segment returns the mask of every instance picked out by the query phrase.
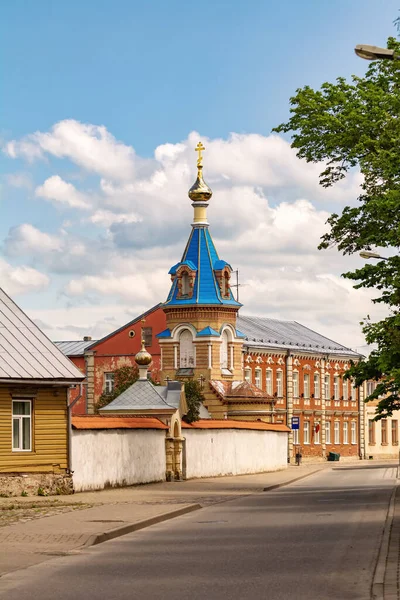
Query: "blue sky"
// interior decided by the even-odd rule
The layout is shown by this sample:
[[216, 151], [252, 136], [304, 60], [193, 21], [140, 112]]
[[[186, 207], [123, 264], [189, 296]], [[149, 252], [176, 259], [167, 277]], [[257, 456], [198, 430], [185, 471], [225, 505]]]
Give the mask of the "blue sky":
[[[0, 38], [4, 87], [0, 115], [0, 137], [4, 145], [13, 140], [19, 142], [35, 132], [50, 133], [57, 123], [72, 122], [105, 127], [110, 137], [134, 152], [136, 170], [130, 181], [135, 189], [131, 207], [138, 213], [141, 197], [133, 182], [153, 175], [155, 149], [169, 143], [174, 149], [187, 144], [190, 132], [195, 131], [215, 145], [216, 150], [229, 152], [232, 145], [224, 146], [232, 132], [242, 136], [242, 147], [249, 148], [249, 135], [258, 134], [268, 140], [272, 127], [288, 117], [289, 98], [297, 88], [306, 84], [315, 87], [338, 76], [362, 75], [368, 64], [355, 56], [353, 49], [358, 42], [385, 45], [386, 37], [397, 34], [392, 22], [399, 13], [399, 3], [391, 0], [271, 1], [181, 1], [71, 0], [67, 2], [14, 0], [1, 5]], [[133, 261], [133, 287], [140, 263], [143, 277], [152, 266], [165, 268], [160, 256], [170, 255], [159, 241], [145, 257], [138, 246], [121, 250], [121, 238], [134, 229], [129, 211], [129, 190], [119, 188], [115, 206], [101, 187], [101, 179], [120, 185], [125, 175], [111, 175], [71, 152], [47, 150], [34, 159], [20, 148], [14, 157], [4, 152], [0, 163], [1, 193], [0, 247], [8, 276], [12, 279], [13, 269], [27, 267], [47, 276], [47, 284], [10, 285], [10, 291], [19, 295], [19, 303], [45, 325], [49, 334], [60, 337], [64, 325], [69, 336], [68, 319], [79, 320], [71, 309], [104, 305], [104, 318], [115, 317], [116, 326], [137, 310], [148, 307], [145, 297], [121, 298], [118, 293], [103, 295], [101, 285], [71, 295], [68, 284], [86, 277], [109, 277], [114, 267], [104, 267], [104, 253], [114, 253], [113, 263]], [[272, 207], [306, 198], [321, 217], [337, 203], [352, 202], [356, 196], [350, 181], [347, 197], [324, 196], [312, 182], [306, 185], [289, 170], [284, 184], [269, 184], [263, 178], [261, 165], [259, 179], [242, 177], [239, 184], [262, 189]], [[89, 198], [84, 219], [79, 209], [58, 198], [40, 196], [36, 190], [55, 175]], [[47, 242], [50, 253], [71, 253], [71, 240], [86, 247], [81, 252], [99, 252], [99, 264], [70, 264], [60, 269], [42, 249]], [[278, 310], [275, 305], [263, 307], [249, 295], [249, 309], [286, 318], [308, 317], [293, 304]], [[100, 308], [95, 322], [90, 320], [90, 310], [78, 326], [77, 334], [107, 332]], [[87, 218], [101, 208], [120, 215], [118, 223], [102, 227]], [[24, 224], [54, 238], [35, 238], [42, 251], [35, 250], [33, 241], [17, 248], [17, 240], [33, 230], [21, 229]], [[179, 254], [189, 231], [182, 228], [171, 242], [165, 229], [165, 246]], [[244, 251], [234, 258], [251, 282], [257, 278]], [[336, 277], [345, 268], [335, 257], [330, 269], [325, 264], [319, 275]], [[268, 256], [262, 264], [260, 277], [279, 279], [280, 258], [276, 260], [278, 272], [272, 273]], [[317, 313], [308, 323], [325, 328], [336, 317]], [[149, 304], [168, 288], [167, 275], [164, 287], [149, 282]], [[149, 227], [148, 235], [157, 237], [150, 214], [138, 216], [142, 228]], [[172, 190], [186, 160], [171, 170], [168, 190]], [[187, 210], [186, 223], [190, 223], [190, 210], [183, 195], [176, 204], [177, 211]], [[242, 160], [254, 160], [258, 152], [246, 150]], [[164, 211], [154, 198], [154, 212]], [[276, 251], [281, 255], [290, 253], [288, 247]], [[88, 135], [97, 138], [100, 132], [92, 129]], [[62, 249], [53, 240], [63, 239]], [[284, 161], [278, 170], [285, 173]], [[178, 184], [175, 193], [184, 193]]]

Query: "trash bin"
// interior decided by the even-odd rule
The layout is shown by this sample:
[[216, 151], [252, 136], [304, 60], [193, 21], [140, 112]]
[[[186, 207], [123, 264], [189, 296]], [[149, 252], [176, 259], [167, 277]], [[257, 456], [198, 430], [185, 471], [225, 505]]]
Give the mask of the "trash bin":
[[329, 452], [328, 459], [328, 461], [339, 461], [340, 459], [340, 454], [338, 453], [333, 452]]

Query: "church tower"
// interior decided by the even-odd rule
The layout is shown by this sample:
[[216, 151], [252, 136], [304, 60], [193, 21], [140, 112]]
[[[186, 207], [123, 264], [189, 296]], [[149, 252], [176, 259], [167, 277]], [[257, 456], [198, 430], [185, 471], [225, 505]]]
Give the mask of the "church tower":
[[230, 285], [232, 269], [229, 263], [219, 257], [210, 234], [207, 213], [208, 204], [213, 194], [203, 178], [203, 170], [202, 153], [205, 148], [200, 142], [195, 149], [198, 153], [197, 168], [197, 179], [188, 193], [195, 211], [190, 236], [180, 262], [174, 265], [169, 272], [172, 281], [172, 285], [167, 299], [163, 306], [167, 322], [167, 329], [157, 335], [161, 349], [161, 379], [179, 379], [184, 381], [194, 379], [204, 382], [205, 404], [214, 418], [223, 418], [226, 414], [226, 407], [211, 390], [210, 380], [223, 386], [243, 380], [242, 352], [243, 336], [236, 328], [236, 317], [241, 304], [234, 299]]

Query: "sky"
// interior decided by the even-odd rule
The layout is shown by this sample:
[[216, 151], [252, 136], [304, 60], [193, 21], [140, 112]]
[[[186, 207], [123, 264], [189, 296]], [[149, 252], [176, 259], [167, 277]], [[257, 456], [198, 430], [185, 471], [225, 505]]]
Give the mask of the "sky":
[[271, 133], [272, 128], [289, 118], [289, 98], [303, 85], [318, 86], [339, 76], [363, 75], [369, 63], [355, 56], [353, 48], [358, 42], [384, 46], [387, 37], [397, 35], [392, 21], [399, 15], [399, 4], [391, 0], [301, 0], [193, 1], [82, 0], [13, 0], [0, 7], [0, 48], [3, 84], [0, 115], [0, 284], [53, 340], [78, 339], [85, 335], [100, 338], [166, 298], [170, 283], [168, 269], [180, 259], [190, 232], [193, 209], [186, 194], [195, 179], [197, 141], [204, 143], [204, 177], [214, 192], [208, 211], [211, 232], [221, 257], [240, 270], [242, 313], [298, 321], [349, 347], [366, 350], [359, 322], [368, 314], [379, 319], [382, 310], [371, 304], [371, 292], [355, 290], [340, 274], [361, 264], [362, 259], [316, 249], [329, 214], [357, 201], [361, 176], [355, 172], [333, 189], [324, 190], [317, 184], [321, 166], [298, 160], [288, 138]]

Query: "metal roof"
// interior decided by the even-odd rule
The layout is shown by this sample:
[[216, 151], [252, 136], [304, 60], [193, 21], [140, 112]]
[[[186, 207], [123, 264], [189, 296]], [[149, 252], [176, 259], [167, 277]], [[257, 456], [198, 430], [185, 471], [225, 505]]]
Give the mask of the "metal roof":
[[332, 354], [360, 357], [360, 354], [338, 343], [327, 338], [295, 321], [284, 321], [263, 317], [256, 317], [239, 315], [237, 321], [237, 327], [246, 337], [243, 343], [250, 347], [277, 349], [277, 347], [285, 349]]
[[85, 377], [75, 366], [47, 337], [27, 316], [0, 287], [0, 380], [52, 380], [56, 381], [69, 380], [81, 380]]
[[[100, 409], [101, 413], [126, 410], [150, 410], [169, 409], [174, 410], [178, 408], [181, 394], [181, 384], [178, 382], [169, 382], [168, 386], [155, 386], [148, 380], [143, 380], [139, 379], [110, 403], [104, 407]], [[174, 387], [170, 384], [176, 384]]]
[[82, 356], [87, 348], [92, 345], [97, 343], [97, 340], [91, 340], [87, 341], [80, 340], [76, 341], [59, 341], [54, 343], [64, 355], [69, 356]]
[[242, 305], [234, 299], [231, 289], [229, 292], [229, 298], [223, 298], [220, 289], [216, 276], [215, 271], [221, 269], [222, 265], [229, 265], [224, 261], [220, 260], [207, 226], [198, 226], [193, 228], [183, 255], [181, 262], [176, 264], [170, 271], [173, 275], [181, 265], [188, 264], [193, 264], [195, 273], [194, 279], [193, 294], [191, 298], [178, 298], [178, 280], [176, 277], [173, 283], [168, 297], [165, 303], [166, 306], [205, 305], [223, 305], [240, 307]]

